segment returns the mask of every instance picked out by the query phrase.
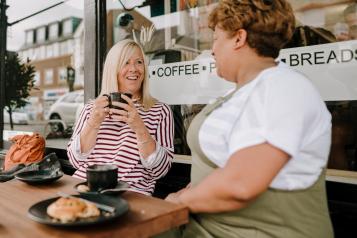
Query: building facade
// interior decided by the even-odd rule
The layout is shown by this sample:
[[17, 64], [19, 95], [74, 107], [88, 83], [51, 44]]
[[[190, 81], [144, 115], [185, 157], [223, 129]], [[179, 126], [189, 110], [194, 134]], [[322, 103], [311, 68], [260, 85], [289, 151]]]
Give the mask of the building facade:
[[69, 86], [67, 80], [68, 69], [72, 67], [75, 71], [74, 89], [83, 89], [83, 43], [84, 37], [82, 19], [74, 17], [70, 17], [62, 20], [54, 22], [31, 29], [26, 30], [25, 37], [25, 43], [18, 52], [20, 57], [24, 60], [29, 59], [36, 69], [35, 80], [35, 88], [31, 91], [30, 103], [27, 107], [32, 113], [31, 117], [35, 120], [47, 119], [50, 106], [62, 95], [69, 91]]

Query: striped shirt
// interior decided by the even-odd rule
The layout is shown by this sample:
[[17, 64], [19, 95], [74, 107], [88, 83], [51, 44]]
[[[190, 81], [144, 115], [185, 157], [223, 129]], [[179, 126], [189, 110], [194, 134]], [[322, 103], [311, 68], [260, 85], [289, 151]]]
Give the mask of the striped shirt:
[[80, 146], [80, 133], [89, 118], [93, 106], [93, 102], [89, 102], [83, 109], [77, 122], [72, 136], [68, 144], [67, 153], [71, 164], [77, 169], [73, 176], [82, 179], [86, 179], [86, 168], [91, 165], [96, 164], [115, 164], [118, 168], [118, 179], [129, 184], [129, 189], [149, 195], [153, 193], [157, 179], [165, 175], [170, 169], [174, 151], [173, 146], [173, 119], [171, 109], [165, 104], [158, 102], [153, 106], [149, 110], [145, 111], [141, 104], [135, 104], [137, 110], [149, 132], [156, 143], [156, 148], [155, 152], [145, 159], [141, 157], [138, 148], [136, 134], [126, 123], [114, 120], [107, 116], [100, 126], [97, 136], [95, 146], [87, 153], [81, 153]]

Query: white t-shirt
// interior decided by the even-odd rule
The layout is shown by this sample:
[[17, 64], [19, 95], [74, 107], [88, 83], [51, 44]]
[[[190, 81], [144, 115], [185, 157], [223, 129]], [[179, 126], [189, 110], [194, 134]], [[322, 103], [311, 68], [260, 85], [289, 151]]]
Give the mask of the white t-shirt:
[[204, 122], [199, 133], [200, 146], [207, 157], [214, 163], [220, 167], [224, 167], [226, 163], [233, 153], [247, 147], [267, 142], [289, 154], [291, 158], [274, 179], [270, 185], [271, 188], [290, 190], [303, 189], [312, 185], [317, 179], [327, 162], [331, 141], [331, 116], [319, 94], [310, 81], [303, 75], [289, 68], [281, 62], [278, 66], [264, 70], [253, 80], [234, 93], [233, 97], [212, 112]]

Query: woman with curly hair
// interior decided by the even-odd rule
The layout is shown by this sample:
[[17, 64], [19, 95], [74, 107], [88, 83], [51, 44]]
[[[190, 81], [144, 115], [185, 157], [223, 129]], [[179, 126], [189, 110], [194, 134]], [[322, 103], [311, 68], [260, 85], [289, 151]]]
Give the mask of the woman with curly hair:
[[276, 61], [280, 50], [291, 37], [294, 31], [295, 19], [291, 7], [286, 0], [221, 0], [209, 17], [209, 25], [214, 31], [214, 39], [212, 50], [216, 63], [218, 75], [228, 81], [236, 83], [236, 89], [203, 109], [192, 122], [187, 135], [192, 154], [191, 184], [185, 189], [169, 195], [165, 200], [186, 205], [192, 214], [189, 222], [186, 226], [165, 235], [175, 235], [179, 237], [255, 237], [296, 238], [300, 237], [323, 238], [334, 237], [327, 205], [324, 171], [327, 163], [331, 141], [331, 116], [318, 92], [307, 77]]

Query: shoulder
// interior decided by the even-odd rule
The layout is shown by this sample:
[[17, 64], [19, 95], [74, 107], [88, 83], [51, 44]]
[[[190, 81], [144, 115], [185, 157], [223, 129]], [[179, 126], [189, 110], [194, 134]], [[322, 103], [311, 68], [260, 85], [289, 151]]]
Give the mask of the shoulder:
[[262, 75], [267, 79], [263, 80], [263, 84], [265, 84], [272, 87], [273, 88], [277, 88], [281, 87], [286, 88], [291, 88], [291, 90], [304, 90], [307, 88], [314, 89], [314, 87], [310, 79], [308, 78], [303, 74], [283, 64], [269, 70]]
[[301, 100], [301, 102], [305, 102], [311, 100], [322, 101], [321, 95], [315, 87], [309, 78], [308, 78], [303, 74], [296, 71], [285, 65], [279, 66], [269, 70], [262, 75], [263, 78], [261, 83], [258, 86], [259, 92], [265, 94], [266, 98], [264, 99], [275, 99], [282, 98], [286, 101], [293, 100]]
[[165, 103], [157, 101], [150, 109], [149, 111], [154, 112], [155, 112], [168, 116], [166, 115], [171, 115], [172, 113], [170, 106]]

